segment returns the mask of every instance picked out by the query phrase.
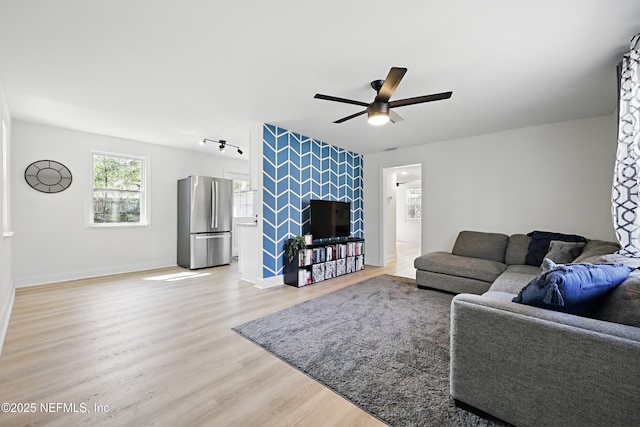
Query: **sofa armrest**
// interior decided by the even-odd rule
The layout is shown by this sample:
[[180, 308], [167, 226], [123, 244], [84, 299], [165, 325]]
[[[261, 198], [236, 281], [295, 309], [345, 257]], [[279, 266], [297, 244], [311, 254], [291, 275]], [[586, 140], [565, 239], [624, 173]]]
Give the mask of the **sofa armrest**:
[[640, 390], [640, 328], [606, 322], [470, 294], [460, 294], [453, 298], [451, 316], [451, 347], [450, 384], [452, 397], [510, 423], [521, 426], [593, 425], [640, 425], [640, 407], [637, 403]]

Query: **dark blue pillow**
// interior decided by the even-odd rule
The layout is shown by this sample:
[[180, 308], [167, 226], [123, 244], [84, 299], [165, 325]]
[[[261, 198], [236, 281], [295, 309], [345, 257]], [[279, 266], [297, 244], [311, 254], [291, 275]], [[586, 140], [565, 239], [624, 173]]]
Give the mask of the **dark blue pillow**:
[[583, 263], [573, 264], [557, 265], [553, 268], [544, 272], [529, 282], [512, 301], [518, 303], [574, 314], [587, 316], [595, 313], [607, 292], [623, 282], [635, 268], [619, 264], [592, 264]]
[[560, 233], [539, 231], [534, 231], [527, 234], [531, 239], [525, 261], [526, 265], [540, 266], [545, 256], [548, 252], [550, 243], [553, 240], [568, 242], [587, 242], [587, 239], [582, 236], [565, 234]]

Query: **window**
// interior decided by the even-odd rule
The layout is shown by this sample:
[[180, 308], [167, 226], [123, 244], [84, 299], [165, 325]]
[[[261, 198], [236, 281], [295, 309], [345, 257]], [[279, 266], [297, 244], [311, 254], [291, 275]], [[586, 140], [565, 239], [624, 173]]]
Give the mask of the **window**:
[[248, 180], [234, 180], [234, 217], [253, 217], [253, 194], [250, 189], [250, 184]]
[[146, 203], [144, 179], [145, 169], [145, 159], [125, 156], [97, 153], [93, 153], [92, 166], [92, 198], [91, 223], [95, 225], [104, 224], [124, 224], [137, 225], [146, 224]]
[[406, 191], [406, 220], [421, 220], [421, 188], [408, 188]]

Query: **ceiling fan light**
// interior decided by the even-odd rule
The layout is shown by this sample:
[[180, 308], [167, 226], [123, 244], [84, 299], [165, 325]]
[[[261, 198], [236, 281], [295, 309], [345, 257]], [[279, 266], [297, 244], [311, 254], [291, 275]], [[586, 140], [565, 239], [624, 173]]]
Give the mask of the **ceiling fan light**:
[[376, 101], [367, 108], [368, 120], [369, 124], [377, 126], [385, 124], [390, 121], [389, 110], [389, 105], [385, 102], [380, 102]]
[[388, 113], [382, 112], [377, 112], [373, 113], [369, 113], [368, 118], [368, 123], [375, 126], [379, 126], [388, 123], [390, 120]]

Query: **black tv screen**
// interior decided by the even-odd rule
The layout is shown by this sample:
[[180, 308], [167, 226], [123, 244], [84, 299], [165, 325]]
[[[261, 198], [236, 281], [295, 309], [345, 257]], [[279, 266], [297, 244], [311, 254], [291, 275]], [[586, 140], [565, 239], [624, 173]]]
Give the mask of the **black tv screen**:
[[343, 237], [350, 237], [350, 202], [346, 202], [319, 200], [310, 200], [310, 208], [311, 212], [310, 221], [310, 231], [314, 239], [321, 239]]

